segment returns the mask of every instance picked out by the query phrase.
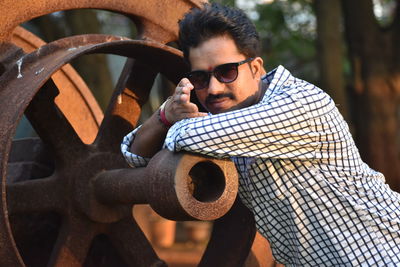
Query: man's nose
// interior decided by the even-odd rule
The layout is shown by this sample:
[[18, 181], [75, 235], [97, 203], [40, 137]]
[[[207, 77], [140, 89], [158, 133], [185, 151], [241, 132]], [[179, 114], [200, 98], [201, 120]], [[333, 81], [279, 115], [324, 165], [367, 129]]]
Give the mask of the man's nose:
[[224, 92], [224, 84], [218, 81], [214, 76], [215, 75], [211, 75], [211, 77], [209, 83], [208, 90], [208, 94], [211, 94], [216, 95]]

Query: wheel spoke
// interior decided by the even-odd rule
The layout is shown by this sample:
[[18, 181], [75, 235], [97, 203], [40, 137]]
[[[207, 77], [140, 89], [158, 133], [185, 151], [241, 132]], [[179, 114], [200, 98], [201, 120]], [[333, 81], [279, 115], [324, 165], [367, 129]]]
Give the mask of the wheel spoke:
[[237, 198], [230, 211], [225, 215], [214, 222], [213, 230], [208, 245], [200, 263], [199, 264], [200, 267], [213, 266], [243, 266], [249, 254], [256, 232], [254, 217], [252, 213]]
[[16, 214], [34, 212], [60, 211], [64, 205], [64, 201], [62, 191], [61, 193], [62, 187], [60, 184], [60, 180], [53, 177], [31, 180], [11, 184], [7, 184], [7, 200], [9, 212], [11, 214]]
[[63, 224], [61, 228], [60, 232], [51, 256], [48, 266], [63, 267], [63, 266], [74, 267], [82, 267], [85, 260], [89, 249], [91, 244], [94, 237], [97, 233], [97, 228], [91, 223], [75, 217], [69, 217]]
[[95, 142], [101, 150], [111, 150], [118, 152], [123, 136], [133, 129], [139, 119], [142, 105], [147, 102], [150, 91], [155, 78], [156, 74], [152, 69], [136, 60], [128, 59], [121, 74], [104, 117], [103, 121], [100, 127], [98, 136]]
[[166, 266], [166, 264], [158, 258], [152, 247], [139, 227], [133, 218], [128, 218], [123, 220], [112, 225], [110, 229], [108, 234], [111, 241], [125, 261], [130, 266], [158, 266], [156, 267]]
[[[50, 79], [39, 91], [32, 100], [25, 112], [25, 114], [37, 133], [45, 143], [50, 145], [57, 157], [67, 157], [62, 153], [77, 151], [78, 148], [84, 145], [67, 119], [61, 111], [55, 104], [54, 100], [59, 91]], [[70, 150], [74, 147], [73, 151]]]

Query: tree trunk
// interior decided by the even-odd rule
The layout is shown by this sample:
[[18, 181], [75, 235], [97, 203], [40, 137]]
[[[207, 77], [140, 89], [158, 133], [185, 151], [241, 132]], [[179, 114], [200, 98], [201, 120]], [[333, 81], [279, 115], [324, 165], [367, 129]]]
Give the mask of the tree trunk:
[[334, 100], [343, 116], [347, 121], [349, 120], [348, 111], [348, 100], [344, 86], [343, 65], [343, 42], [341, 28], [342, 14], [341, 9], [340, 0], [333, 0], [329, 1], [323, 0], [314, 0], [314, 7], [317, 20], [317, 43], [321, 88], [327, 92]]
[[39, 37], [41, 37], [46, 43], [62, 38], [66, 36], [66, 29], [62, 25], [64, 21], [64, 17], [55, 18], [50, 15], [47, 15], [39, 17], [36, 19], [32, 20], [32, 23], [37, 26], [39, 30], [41, 31], [37, 33]]
[[[81, 57], [76, 60], [72, 64], [81, 75], [82, 77], [91, 89], [99, 104], [103, 110], [106, 108], [114, 88], [113, 88], [111, 76], [107, 63], [106, 55], [99, 54], [92, 55]], [[92, 10], [76, 10], [65, 12], [66, 20], [72, 35], [92, 33], [101, 33], [100, 25], [96, 15], [96, 11]]]
[[345, 21], [345, 27], [350, 59], [352, 64], [353, 74], [353, 87], [356, 106], [355, 110], [356, 114], [356, 139], [363, 159], [373, 168], [383, 173], [392, 189], [400, 191], [400, 113], [400, 41], [400, 9], [398, 5], [393, 24], [386, 28], [380, 27], [374, 15], [372, 0], [342, 0], [342, 4]]

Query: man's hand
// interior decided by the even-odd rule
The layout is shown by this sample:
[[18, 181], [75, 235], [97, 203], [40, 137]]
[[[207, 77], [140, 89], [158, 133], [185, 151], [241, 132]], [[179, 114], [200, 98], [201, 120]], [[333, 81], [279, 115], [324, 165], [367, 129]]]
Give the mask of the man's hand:
[[207, 113], [199, 112], [198, 108], [195, 104], [190, 102], [190, 97], [191, 91], [194, 87], [187, 78], [183, 78], [179, 83], [176, 88], [174, 94], [167, 102], [164, 109], [167, 120], [172, 124], [180, 120], [187, 118], [199, 117], [208, 115]]
[[[156, 154], [161, 149], [168, 130], [159, 120], [158, 112], [155, 112], [142, 126], [137, 132], [136, 136], [131, 145], [130, 150], [134, 154], [149, 158]], [[187, 78], [183, 78], [178, 84], [172, 97], [165, 103], [164, 112], [167, 120], [172, 124], [180, 120], [187, 118], [206, 116], [208, 113], [199, 112], [198, 108], [195, 104], [190, 102], [190, 94], [194, 87]]]

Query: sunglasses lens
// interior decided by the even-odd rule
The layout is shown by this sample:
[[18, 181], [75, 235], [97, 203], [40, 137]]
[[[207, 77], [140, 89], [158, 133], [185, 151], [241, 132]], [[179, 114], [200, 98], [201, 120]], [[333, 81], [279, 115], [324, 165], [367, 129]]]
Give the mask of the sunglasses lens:
[[203, 89], [207, 87], [209, 82], [209, 74], [203, 71], [195, 71], [190, 73], [189, 72], [188, 77], [187, 77], [194, 87], [195, 90], [199, 90]]
[[228, 64], [221, 65], [217, 67], [216, 67], [214, 72], [215, 76], [220, 82], [227, 83], [233, 82], [237, 77], [238, 75], [238, 67], [236, 63], [230, 63]]

